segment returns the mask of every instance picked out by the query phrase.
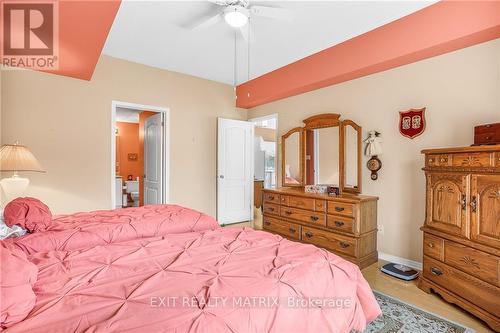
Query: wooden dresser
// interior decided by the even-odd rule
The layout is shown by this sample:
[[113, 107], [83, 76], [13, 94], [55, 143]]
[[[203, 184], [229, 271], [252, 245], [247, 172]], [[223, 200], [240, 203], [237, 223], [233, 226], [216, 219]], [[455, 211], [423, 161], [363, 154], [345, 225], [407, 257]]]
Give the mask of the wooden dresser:
[[419, 281], [420, 288], [427, 292], [434, 291], [448, 301], [456, 304], [485, 321], [496, 331], [500, 331], [500, 145], [461, 148], [424, 150], [425, 158], [426, 192], [426, 218], [424, 226], [420, 229], [424, 231], [423, 258], [423, 273]]
[[289, 239], [313, 244], [322, 247], [355, 263], [362, 268], [378, 261], [377, 246], [377, 197], [349, 194], [333, 197], [323, 194], [304, 193], [303, 188], [280, 188], [275, 190], [264, 189], [264, 209], [263, 226], [264, 230], [278, 234]]

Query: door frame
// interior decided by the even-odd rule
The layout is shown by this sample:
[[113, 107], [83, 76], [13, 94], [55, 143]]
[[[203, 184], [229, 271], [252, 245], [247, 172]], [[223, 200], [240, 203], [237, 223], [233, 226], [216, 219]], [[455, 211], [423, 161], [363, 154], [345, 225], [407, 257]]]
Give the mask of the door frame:
[[251, 118], [246, 121], [248, 121], [254, 123], [259, 121], [271, 119], [275, 119], [276, 123], [275, 136], [275, 183], [277, 188], [280, 186], [278, 182], [280, 178], [277, 171], [281, 169], [278, 167], [280, 164], [280, 159], [281, 157], [279, 153], [280, 152], [279, 147], [279, 132], [278, 113], [274, 113], [268, 115], [257, 117]]
[[163, 126], [163, 152], [162, 157], [163, 165], [162, 204], [168, 204], [170, 197], [170, 109], [165, 107], [138, 104], [113, 100], [111, 104], [111, 124], [110, 128], [111, 136], [111, 166], [110, 170], [111, 196], [110, 204], [112, 209], [116, 209], [116, 179], [116, 120], [116, 109], [119, 107], [131, 109], [139, 111], [150, 111], [162, 114]]

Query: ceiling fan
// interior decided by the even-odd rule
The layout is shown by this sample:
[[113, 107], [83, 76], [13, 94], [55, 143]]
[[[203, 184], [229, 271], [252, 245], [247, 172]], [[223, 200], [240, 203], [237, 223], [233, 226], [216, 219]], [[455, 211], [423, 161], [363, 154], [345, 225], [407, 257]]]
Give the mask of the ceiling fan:
[[223, 19], [230, 26], [234, 28], [239, 29], [244, 39], [247, 41], [249, 40], [249, 34], [250, 26], [246, 30], [245, 27], [248, 23], [251, 16], [258, 16], [273, 19], [291, 21], [294, 17], [293, 12], [287, 9], [272, 7], [257, 5], [250, 5], [250, 0], [208, 0], [209, 2], [224, 8], [215, 15], [203, 17], [201, 20], [190, 25], [190, 29], [193, 30], [203, 29], [219, 23]]

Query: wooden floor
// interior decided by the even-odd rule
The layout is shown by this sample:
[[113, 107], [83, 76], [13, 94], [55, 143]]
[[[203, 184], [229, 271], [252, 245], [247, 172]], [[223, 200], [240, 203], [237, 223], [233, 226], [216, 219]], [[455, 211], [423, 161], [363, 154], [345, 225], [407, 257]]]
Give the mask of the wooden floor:
[[[478, 319], [454, 305], [447, 303], [439, 296], [435, 294], [427, 294], [418, 288], [415, 281], [407, 282], [391, 277], [381, 272], [379, 267], [386, 262], [380, 261], [362, 270], [364, 276], [373, 289], [435, 314], [473, 329], [478, 333], [493, 332], [488, 326]], [[255, 217], [253, 221], [229, 225], [226, 227], [250, 227], [256, 229], [262, 229], [262, 217], [259, 210], [255, 210]]]

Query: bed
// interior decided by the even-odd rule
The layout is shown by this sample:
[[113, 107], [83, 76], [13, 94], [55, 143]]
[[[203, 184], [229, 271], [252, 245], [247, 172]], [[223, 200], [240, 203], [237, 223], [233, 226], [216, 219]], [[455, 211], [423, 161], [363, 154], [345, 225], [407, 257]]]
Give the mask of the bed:
[[[3, 252], [11, 251], [22, 254], [22, 260], [36, 268], [36, 281], [31, 285], [37, 300], [26, 318], [5, 328], [5, 332], [275, 332], [347, 332], [364, 329], [366, 324], [380, 315], [380, 309], [369, 286], [356, 266], [329, 252], [311, 245], [293, 242], [276, 235], [247, 228], [220, 228], [215, 220], [194, 210], [172, 205], [163, 205], [70, 215], [56, 218], [48, 230], [1, 242]], [[17, 271], [2, 268], [2, 278], [6, 280]]]

